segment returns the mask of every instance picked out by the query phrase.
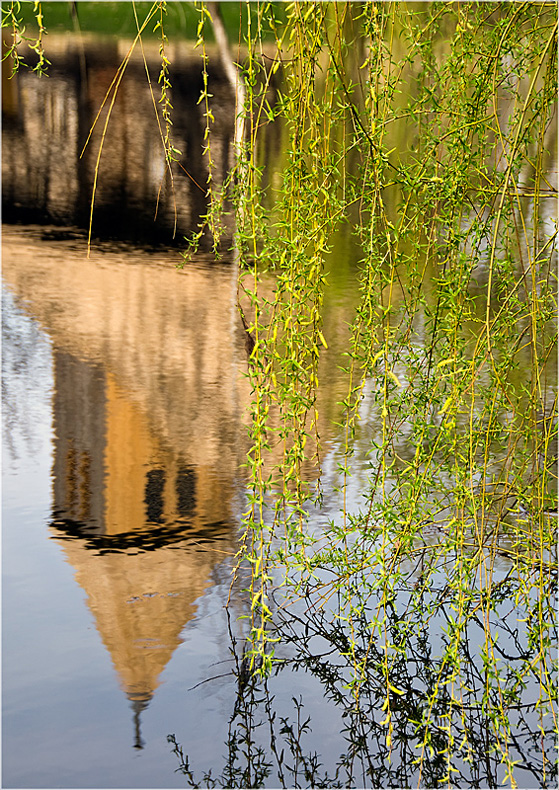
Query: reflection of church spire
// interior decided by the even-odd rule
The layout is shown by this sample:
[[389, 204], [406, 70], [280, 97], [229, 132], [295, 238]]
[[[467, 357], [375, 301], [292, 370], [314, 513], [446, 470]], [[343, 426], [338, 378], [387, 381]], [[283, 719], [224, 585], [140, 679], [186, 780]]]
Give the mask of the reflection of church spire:
[[150, 695], [146, 698], [140, 699], [141, 698], [134, 699], [133, 695], [128, 695], [128, 697], [132, 703], [131, 707], [134, 712], [133, 720], [134, 724], [134, 748], [141, 750], [144, 746], [144, 742], [141, 737], [141, 723], [140, 718], [142, 711], [148, 707], [152, 695]]
[[227, 503], [216, 494], [216, 482], [223, 489], [223, 478], [210, 474], [200, 465], [189, 464], [179, 453], [166, 449], [152, 430], [143, 410], [117, 382], [114, 376], [65, 352], [57, 352], [54, 403], [56, 434], [53, 471], [54, 483], [54, 518], [51, 526], [57, 538], [62, 539], [66, 556], [76, 570], [76, 579], [87, 593], [89, 605], [101, 637], [110, 654], [133, 713], [134, 749], [145, 748], [141, 733], [141, 712], [146, 709], [159, 683], [159, 677], [181, 641], [181, 631], [196, 613], [196, 602], [208, 586], [213, 568], [223, 557], [228, 530]]
[[[54, 360], [53, 418], [54, 430], [52, 537], [59, 543], [83, 590], [101, 638], [110, 655], [123, 691], [132, 702], [137, 747], [141, 746], [140, 710], [158, 687], [162, 673], [181, 641], [182, 630], [196, 616], [198, 600], [214, 582], [214, 569], [235, 551], [231, 541], [233, 500], [242, 450], [237, 431], [238, 406], [245, 397], [237, 391], [235, 338], [230, 335], [231, 275], [225, 267], [210, 272], [194, 269], [178, 280], [174, 267], [156, 266], [141, 255], [133, 266], [116, 258], [110, 266], [85, 260], [83, 254], [65, 249], [63, 272], [59, 265], [61, 249], [41, 246], [33, 257], [22, 253], [32, 241], [12, 230], [10, 253], [3, 257], [3, 277], [52, 336]], [[201, 297], [216, 290], [210, 301]]]

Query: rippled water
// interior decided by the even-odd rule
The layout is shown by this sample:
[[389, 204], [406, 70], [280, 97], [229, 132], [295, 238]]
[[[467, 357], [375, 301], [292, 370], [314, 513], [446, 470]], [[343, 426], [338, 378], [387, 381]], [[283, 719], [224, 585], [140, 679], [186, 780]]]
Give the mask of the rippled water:
[[[174, 130], [190, 176], [163, 186], [157, 221], [153, 217], [163, 171], [141, 63], [133, 63], [110, 127], [93, 224], [95, 243], [88, 259], [85, 236], [95, 155], [60, 157], [60, 150], [78, 153], [125, 44], [115, 41], [87, 45], [84, 58], [63, 38], [49, 80], [40, 83], [25, 74], [4, 91], [3, 201], [6, 224], [3, 229], [3, 402], [4, 491], [3, 500], [3, 784], [7, 787], [183, 787], [187, 783], [166, 736], [173, 733], [190, 757], [198, 779], [210, 768], [219, 775], [231, 746], [231, 717], [261, 724], [255, 739], [264, 744], [272, 714], [293, 772], [286, 772], [286, 787], [302, 769], [290, 750], [289, 729], [311, 717], [312, 732], [302, 734], [307, 762], [315, 751], [330, 778], [361, 731], [336, 694], [349, 678], [346, 664], [326, 658], [344, 649], [316, 618], [298, 627], [308, 602], [292, 607], [293, 642], [282, 645], [281, 657], [292, 660], [241, 711], [230, 636], [241, 654], [246, 599], [241, 578], [231, 589], [231, 570], [244, 503], [243, 471], [250, 392], [244, 334], [236, 304], [236, 269], [226, 256], [220, 264], [203, 255], [178, 272], [182, 235], [193, 229], [207, 206], [198, 185], [207, 178], [199, 152], [203, 140], [198, 99], [200, 71], [190, 52], [177, 47]], [[334, 424], [344, 390], [339, 365], [356, 299], [354, 253], [343, 231], [336, 240], [324, 311], [328, 351], [321, 354], [320, 431], [323, 442], [324, 508], [310, 523], [316, 534], [340, 509], [335, 483], [343, 443]], [[222, 176], [230, 165], [233, 105], [224, 77], [215, 65], [211, 71], [217, 110], [214, 137]], [[367, 477], [367, 449], [378, 419], [366, 398], [347, 498], [348, 510], [358, 511]], [[438, 646], [435, 627], [426, 652], [412, 655], [402, 672], [409, 681], [409, 700], [421, 695], [431, 654]], [[390, 768], [380, 734], [368, 768], [397, 785], [398, 758]], [[509, 569], [505, 556], [496, 558], [495, 580], [504, 580]], [[433, 524], [422, 535], [426, 545], [441, 537]], [[278, 140], [268, 137], [266, 154], [272, 161]], [[370, 706], [377, 714], [383, 701], [371, 694]], [[421, 564], [404, 570], [414, 580], [421, 572]], [[522, 775], [532, 787], [529, 760]], [[279, 786], [273, 771], [268, 786]], [[336, 780], [350, 782], [342, 771]]]

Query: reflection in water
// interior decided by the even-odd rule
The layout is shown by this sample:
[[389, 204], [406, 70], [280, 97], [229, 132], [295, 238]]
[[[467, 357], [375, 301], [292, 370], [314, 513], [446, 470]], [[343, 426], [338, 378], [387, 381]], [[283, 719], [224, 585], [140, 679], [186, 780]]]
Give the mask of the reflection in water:
[[[424, 605], [413, 626], [402, 636], [401, 617], [417, 590], [411, 575], [405, 578], [401, 590], [386, 609], [385, 626], [390, 639], [398, 640], [398, 654], [392, 661], [393, 682], [388, 695], [384, 669], [386, 658], [384, 638], [371, 638], [370, 613], [365, 606], [348, 624], [317, 607], [312, 592], [287, 609], [276, 609], [275, 636], [281, 638], [282, 658], [276, 665], [274, 675], [263, 682], [253, 678], [243, 683], [240, 656], [236, 656], [238, 689], [229, 720], [223, 770], [217, 774], [210, 771], [171, 734], [167, 737], [188, 787], [354, 787], [393, 788], [432, 787], [495, 788], [506, 784], [506, 769], [497, 750], [488, 746], [496, 741], [486, 697], [496, 705], [501, 694], [507, 698], [507, 713], [514, 735], [509, 745], [520, 787], [557, 787], [557, 764], [549, 759], [555, 739], [552, 716], [540, 718], [541, 701], [528, 679], [518, 685], [519, 668], [527, 656], [537, 661], [539, 646], [518, 628], [518, 609], [510, 608], [510, 597], [524, 583], [512, 576], [503, 576], [491, 591], [491, 627], [500, 634], [495, 649], [505, 665], [506, 680], [499, 690], [487, 684], [486, 670], [477, 652], [477, 644], [484, 641], [484, 618], [472, 617], [460, 656], [467, 674], [467, 685], [457, 699], [445, 657], [441, 657], [440, 648], [451, 640], [443, 601], [447, 594], [445, 582], [430, 592], [419, 592]], [[341, 732], [338, 739], [327, 734], [317, 753], [311, 734], [321, 727], [320, 715], [333, 724], [332, 733]], [[355, 671], [351, 643], [357, 643], [363, 671], [357, 694], [348, 694]], [[436, 695], [435, 723], [430, 733], [429, 749], [424, 749], [425, 719], [431, 712]], [[282, 693], [282, 684], [307, 692], [286, 700]], [[388, 705], [392, 728], [392, 742], [387, 741], [383, 722]], [[447, 756], [450, 750], [453, 761], [453, 784], [447, 781]], [[453, 708], [452, 729], [447, 727], [443, 705]], [[316, 716], [315, 691], [325, 708]], [[448, 680], [439, 689], [441, 674]]]
[[164, 256], [155, 260], [134, 250], [118, 255], [95, 253], [90, 261], [71, 245], [41, 241], [28, 230], [4, 230], [4, 278], [13, 292], [52, 339], [54, 380], [52, 408], [55, 434], [52, 473], [53, 498], [51, 532], [73, 568], [134, 712], [135, 746], [141, 747], [140, 714], [152, 698], [162, 672], [181, 640], [181, 631], [196, 615], [197, 601], [210, 586], [213, 572], [234, 553], [237, 477], [243, 450], [240, 405], [246, 398], [242, 367], [246, 367], [241, 328], [232, 323], [234, 273], [226, 267], [192, 267], [180, 275]]
[[144, 501], [146, 504], [146, 511], [147, 521], [157, 523], [161, 523], [163, 519], [163, 493], [165, 485], [165, 472], [161, 469], [156, 469], [148, 471], [146, 484]]
[[[11, 290], [51, 339], [54, 376], [51, 534], [73, 568], [133, 711], [134, 747], [143, 748], [140, 717], [149, 704], [187, 623], [195, 619], [199, 600], [235, 551], [234, 525], [238, 522], [239, 467], [244, 458], [243, 406], [251, 399], [246, 380], [246, 339], [236, 309], [236, 274], [233, 267], [196, 265], [178, 274], [168, 253], [149, 255], [134, 248], [106, 251], [100, 246], [87, 261], [80, 227], [87, 227], [98, 140], [78, 158], [89, 128], [126, 47], [114, 41], [95, 49], [86, 45], [81, 60], [69, 44], [50, 39], [53, 66], [49, 80], [39, 82], [25, 73], [9, 84], [4, 103], [3, 196], [5, 220], [58, 223], [62, 229], [6, 229], [4, 236], [4, 275]], [[173, 191], [163, 168], [163, 156], [142, 64], [132, 61], [116, 102], [101, 163], [93, 231], [128, 239], [171, 243], [176, 220], [178, 240], [195, 227], [206, 210], [203, 124], [199, 105], [200, 61], [176, 49], [170, 56], [173, 63], [174, 142], [182, 152], [181, 164], [190, 174], [177, 173]], [[367, 650], [368, 687], [363, 687], [362, 708], [343, 711], [354, 757], [368, 763], [376, 787], [384, 781], [389, 756], [380, 738], [379, 714], [384, 698], [381, 646]], [[430, 634], [425, 627], [420, 646], [411, 645], [399, 670], [404, 699], [391, 701], [401, 737], [399, 760], [392, 756], [394, 785], [412, 782], [411, 720], [422, 715], [421, 704], [433, 678]], [[342, 698], [351, 674], [322, 660], [332, 653], [348, 656], [348, 635], [313, 622], [309, 621], [289, 641], [289, 622], [284, 626], [283, 642], [295, 645], [294, 671], [307, 670], [324, 684], [316, 697]], [[319, 405], [319, 432], [326, 445], [347, 386], [340, 387], [339, 354], [345, 346], [352, 309], [327, 298], [324, 313], [329, 348], [321, 353]], [[220, 183], [230, 165], [234, 106], [229, 86], [212, 64], [214, 181]], [[365, 459], [382, 421], [366, 387], [354, 447]], [[369, 468], [363, 463], [346, 490], [352, 512], [360, 511]], [[474, 743], [485, 741], [490, 731], [483, 720], [476, 731], [474, 709], [464, 708]], [[394, 444], [404, 465], [414, 451], [404, 424]], [[426, 550], [416, 567], [404, 568], [416, 590], [424, 568], [435, 562]], [[421, 539], [434, 550], [444, 532], [435, 524], [426, 524]], [[347, 288], [347, 251], [341, 250], [332, 275]], [[429, 324], [422, 308], [413, 317], [413, 332], [422, 343]], [[288, 746], [299, 747], [290, 724], [278, 715]], [[398, 380], [408, 385], [413, 354], [397, 370]], [[321, 656], [308, 646], [309, 637], [330, 640]], [[326, 486], [324, 515], [338, 483], [333, 473]], [[441, 476], [439, 521], [451, 486]], [[335, 444], [326, 465], [344, 461], [343, 448]], [[392, 303], [404, 313], [406, 302], [405, 284]], [[497, 767], [490, 763], [483, 777], [498, 784]], [[239, 733], [250, 733], [251, 709], [249, 705]], [[432, 765], [433, 784], [442, 780], [437, 756]], [[343, 754], [336, 768], [336, 783], [346, 767]], [[234, 724], [245, 698], [240, 694], [232, 718]], [[240, 736], [232, 729], [231, 749], [237, 749]], [[326, 783], [308, 762], [313, 780]]]
[[193, 469], [184, 467], [179, 469], [177, 473], [176, 483], [177, 510], [180, 517], [185, 517], [191, 515], [196, 505], [195, 488], [195, 474]]
[[[49, 35], [49, 79], [39, 81], [34, 74], [21, 72], [14, 80], [4, 79], [2, 179], [4, 221], [39, 222], [88, 227], [91, 197], [104, 114], [82, 157], [80, 155], [98, 111], [118, 67], [127, 52], [129, 43], [112, 39], [94, 39]], [[200, 217], [207, 212], [206, 183], [208, 178], [206, 159], [201, 156], [204, 144], [203, 108], [198, 102], [202, 85], [201, 58], [186, 44], [169, 45], [169, 54], [172, 64], [173, 143], [181, 152], [172, 182], [165, 168], [161, 138], [140, 52], [133, 55], [117, 94], [106, 135], [98, 176], [93, 227], [94, 235], [154, 243], [171, 243], [174, 237], [183, 246], [183, 237], [197, 227]], [[208, 68], [214, 113], [212, 151], [214, 182], [220, 184], [230, 166], [234, 119], [234, 97], [216, 58]], [[146, 42], [144, 46], [154, 85], [160, 68], [158, 50]], [[3, 73], [6, 78], [8, 65], [3, 63]]]
[[53, 408], [57, 439], [55, 447], [53, 470], [53, 513], [79, 524], [84, 531], [99, 532], [104, 530], [105, 509], [104, 494], [103, 447], [106, 435], [106, 414], [105, 377], [101, 365], [91, 365], [74, 357], [70, 353], [54, 351], [54, 373], [56, 385]]
[[41, 406], [41, 382], [50, 378], [50, 348], [46, 338], [35, 321], [22, 319], [21, 315], [14, 305], [12, 295], [3, 288], [2, 293], [2, 440], [7, 452], [7, 457], [4, 470], [11, 464], [18, 464], [22, 448], [31, 457], [41, 455], [40, 429], [45, 422]]

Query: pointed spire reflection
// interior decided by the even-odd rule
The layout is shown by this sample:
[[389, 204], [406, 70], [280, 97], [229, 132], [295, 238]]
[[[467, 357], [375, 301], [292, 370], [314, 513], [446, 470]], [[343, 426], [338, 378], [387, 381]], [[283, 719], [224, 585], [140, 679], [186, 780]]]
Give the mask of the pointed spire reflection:
[[185, 275], [177, 272], [170, 258], [154, 266], [153, 257], [136, 250], [133, 256], [109, 252], [86, 259], [84, 251], [37, 239], [32, 233], [10, 228], [3, 239], [3, 274], [12, 289], [47, 332], [51, 340], [54, 378], [53, 411], [52, 519], [50, 531], [74, 569], [101, 638], [110, 655], [124, 694], [133, 702], [136, 747], [141, 748], [140, 716], [160, 683], [160, 676], [180, 643], [185, 626], [196, 616], [199, 600], [220, 576], [222, 563], [233, 557], [238, 469], [244, 458], [240, 412], [249, 387], [238, 367], [245, 354], [232, 328], [235, 272], [223, 266], [212, 269], [192, 266]]
[[144, 748], [145, 743], [141, 736], [141, 713], [148, 707], [151, 695], [149, 699], [133, 699], [129, 694], [129, 698], [132, 702], [131, 707], [134, 712], [133, 718], [134, 728], [134, 748], [140, 750]]

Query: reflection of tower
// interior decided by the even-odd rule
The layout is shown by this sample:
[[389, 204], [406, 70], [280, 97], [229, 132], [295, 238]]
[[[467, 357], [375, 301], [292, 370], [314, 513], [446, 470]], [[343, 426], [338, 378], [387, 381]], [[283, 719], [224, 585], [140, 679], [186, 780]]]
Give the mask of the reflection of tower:
[[52, 343], [55, 380], [53, 406], [55, 430], [53, 468], [53, 517], [51, 531], [74, 570], [123, 688], [134, 710], [135, 727], [159, 684], [161, 674], [181, 641], [181, 630], [196, 616], [197, 603], [233, 552], [232, 515], [239, 465], [244, 459], [241, 422], [242, 404], [249, 402], [250, 388], [239, 369], [239, 359], [245, 360], [241, 340], [234, 332], [235, 271], [228, 267], [195, 265], [179, 274], [174, 267], [175, 257], [127, 250], [121, 253], [94, 251], [89, 259], [70, 242], [39, 241], [28, 229], [7, 228], [3, 237], [3, 275], [10, 287], [49, 334]]
[[[66, 352], [54, 351], [56, 384], [53, 406], [56, 438], [53, 477], [54, 498], [53, 513], [60, 525], [77, 528], [84, 534], [112, 536], [122, 541], [148, 526], [161, 526], [168, 540], [177, 527], [191, 526], [196, 510], [196, 471], [170, 452], [162, 450], [159, 442], [154, 438], [142, 410], [101, 366], [80, 360]], [[158, 530], [150, 529], [152, 544]]]
[[62, 545], [67, 558], [76, 570], [76, 579], [87, 593], [89, 606], [133, 710], [135, 748], [141, 749], [140, 716], [149, 704], [163, 670], [181, 641], [181, 630], [196, 615], [196, 602], [209, 585], [213, 568], [230, 554], [230, 506], [227, 496], [219, 497], [208, 471], [189, 464], [155, 438], [143, 411], [100, 365], [80, 360], [66, 352], [55, 351], [55, 391], [53, 405], [56, 438], [53, 466], [53, 535]]

